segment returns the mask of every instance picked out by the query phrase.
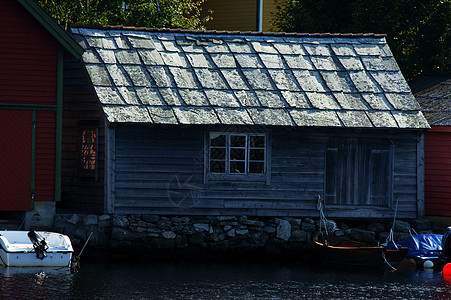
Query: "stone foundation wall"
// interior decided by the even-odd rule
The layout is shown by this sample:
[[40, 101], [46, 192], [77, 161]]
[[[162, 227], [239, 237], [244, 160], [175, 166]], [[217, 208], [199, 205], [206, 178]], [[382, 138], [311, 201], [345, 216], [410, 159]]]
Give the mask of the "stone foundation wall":
[[[297, 252], [311, 248], [312, 235], [319, 230], [319, 221], [307, 218], [249, 218], [245, 216], [208, 216], [204, 217], [190, 216], [176, 216], [172, 217], [151, 215], [102, 215], [58, 214], [55, 219], [54, 230], [69, 235], [76, 250], [81, 248], [91, 231], [93, 235], [87, 250], [102, 248], [114, 252], [139, 253], [170, 253], [174, 254], [195, 253], [202, 255], [206, 253], [215, 254], [253, 252], [272, 255], [276, 254], [283, 255], [289, 252]], [[349, 220], [345, 222], [336, 222], [339, 229], [335, 234], [371, 244], [384, 242], [392, 225], [390, 221]], [[395, 240], [401, 240], [409, 237], [409, 231], [413, 228], [419, 233], [432, 233], [432, 225], [429, 220], [396, 221], [395, 229]], [[332, 230], [333, 224], [329, 223], [328, 227]]]

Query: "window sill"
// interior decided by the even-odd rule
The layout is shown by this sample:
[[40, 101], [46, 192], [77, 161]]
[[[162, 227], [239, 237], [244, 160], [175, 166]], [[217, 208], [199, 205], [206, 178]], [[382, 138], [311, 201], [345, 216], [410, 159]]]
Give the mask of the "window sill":
[[250, 175], [240, 174], [221, 174], [209, 173], [211, 174], [207, 174], [207, 182], [251, 182], [262, 183], [266, 184], [268, 180], [268, 178], [267, 174], [254, 174]]

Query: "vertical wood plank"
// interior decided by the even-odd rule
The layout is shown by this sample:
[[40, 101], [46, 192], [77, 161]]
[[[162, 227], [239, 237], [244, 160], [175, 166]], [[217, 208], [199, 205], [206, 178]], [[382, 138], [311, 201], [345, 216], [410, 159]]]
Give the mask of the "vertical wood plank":
[[114, 213], [115, 193], [115, 168], [116, 170], [115, 161], [115, 127], [109, 127], [105, 124], [106, 144], [106, 150], [107, 156], [106, 154], [105, 169], [105, 177], [104, 175], [105, 181], [105, 211], [108, 213]]
[[424, 133], [422, 132], [417, 134], [417, 217], [420, 218], [424, 217]]

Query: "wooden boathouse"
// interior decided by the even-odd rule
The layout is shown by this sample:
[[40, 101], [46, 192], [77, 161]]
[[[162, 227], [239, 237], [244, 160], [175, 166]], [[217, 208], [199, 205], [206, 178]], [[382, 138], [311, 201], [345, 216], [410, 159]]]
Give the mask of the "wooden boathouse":
[[[396, 63], [383, 35], [371, 34], [278, 34], [152, 29], [99, 26], [73, 26], [71, 34], [85, 50], [81, 61], [66, 59], [64, 125], [73, 129], [64, 132], [62, 169], [64, 176], [62, 204], [66, 207], [115, 214], [290, 216], [317, 216], [317, 198], [324, 199], [327, 215], [336, 218], [392, 218], [396, 210], [398, 218], [415, 218], [424, 214], [423, 188], [424, 134], [429, 126]], [[79, 160], [72, 159], [77, 152]]]
[[63, 62], [65, 54], [79, 59], [84, 50], [33, 0], [2, 0], [0, 14], [0, 152], [0, 213], [29, 211], [35, 209], [40, 212], [41, 219], [48, 214], [48, 221], [53, 222], [52, 218], [55, 213], [55, 202], [60, 198], [62, 115]]
[[419, 80], [412, 85], [412, 89], [415, 93], [416, 98], [420, 104], [427, 120], [431, 127], [425, 136], [425, 215], [430, 216], [434, 216], [451, 217], [451, 78], [425, 78]]

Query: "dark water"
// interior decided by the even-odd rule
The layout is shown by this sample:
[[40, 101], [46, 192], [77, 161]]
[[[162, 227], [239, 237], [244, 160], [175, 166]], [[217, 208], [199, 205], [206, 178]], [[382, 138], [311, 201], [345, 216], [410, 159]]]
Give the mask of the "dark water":
[[451, 299], [451, 279], [444, 279], [441, 273], [436, 271], [395, 271], [385, 272], [377, 270], [333, 270], [299, 265], [273, 264], [178, 263], [174, 264], [136, 263], [122, 262], [116, 263], [94, 262], [86, 262], [78, 274], [72, 274], [67, 270], [50, 270], [22, 268], [8, 268], [0, 267], [0, 299]]

